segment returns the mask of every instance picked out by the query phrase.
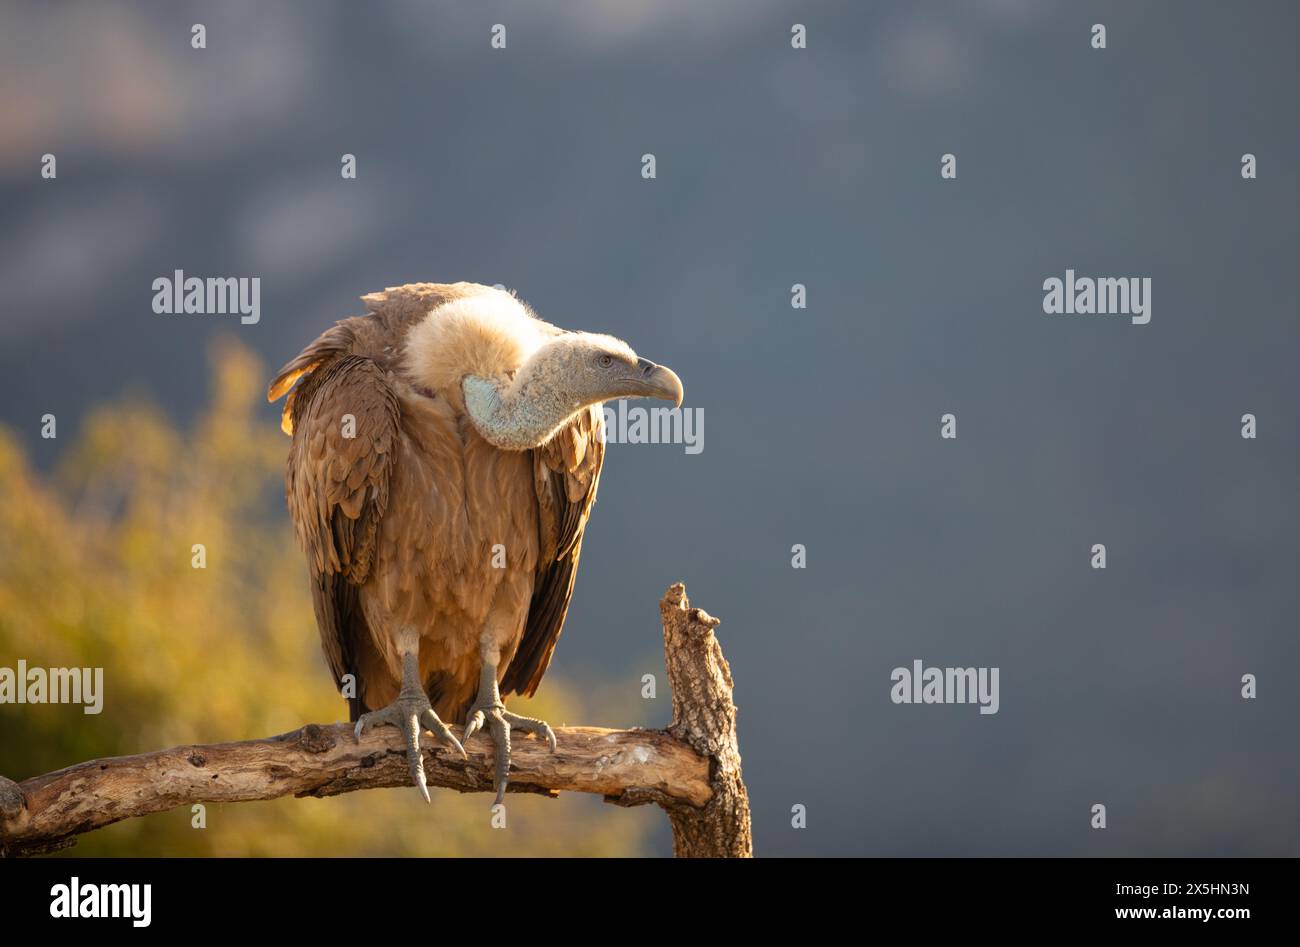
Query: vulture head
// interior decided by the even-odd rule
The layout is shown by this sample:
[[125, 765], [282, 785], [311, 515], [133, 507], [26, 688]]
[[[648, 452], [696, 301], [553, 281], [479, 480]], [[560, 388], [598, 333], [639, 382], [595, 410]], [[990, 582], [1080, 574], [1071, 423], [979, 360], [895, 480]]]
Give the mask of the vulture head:
[[624, 341], [605, 334], [561, 330], [540, 320], [510, 293], [485, 288], [484, 292], [439, 306], [412, 329], [406, 348], [405, 370], [418, 384], [464, 405], [466, 414], [482, 436], [497, 447], [509, 450], [529, 450], [545, 444], [580, 411], [612, 399], [647, 397], [671, 401], [679, 408], [685, 395], [681, 380], [671, 369], [638, 356]]

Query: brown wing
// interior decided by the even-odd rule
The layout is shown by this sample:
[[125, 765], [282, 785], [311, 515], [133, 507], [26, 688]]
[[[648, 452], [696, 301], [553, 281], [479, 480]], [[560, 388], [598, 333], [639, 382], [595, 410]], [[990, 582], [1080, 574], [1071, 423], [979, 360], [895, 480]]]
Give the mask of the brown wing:
[[503, 694], [516, 693], [533, 696], [551, 660], [571, 600], [584, 530], [595, 500], [604, 454], [602, 408], [598, 405], [587, 410], [546, 445], [534, 451], [535, 486], [539, 507], [540, 551], [537, 577], [524, 633], [501, 683]]
[[398, 434], [399, 404], [382, 371], [369, 359], [338, 351], [337, 325], [282, 370], [268, 390], [269, 400], [283, 394], [296, 378], [306, 375], [290, 395], [282, 426], [294, 433], [286, 473], [286, 499], [297, 535], [308, 557], [315, 611], [325, 657], [339, 687], [345, 674], [355, 675], [357, 697], [350, 700], [352, 720], [359, 715], [366, 686], [361, 679], [362, 649], [372, 647], [358, 599], [358, 588], [368, 578], [373, 560], [377, 530], [387, 506], [392, 463]]
[[297, 389], [290, 391], [302, 376], [308, 375], [325, 361], [334, 359], [350, 351], [355, 339], [355, 333], [346, 321], [341, 321], [325, 332], [280, 370], [269, 386], [267, 398], [271, 403], [288, 393], [281, 417], [281, 428], [287, 434], [293, 435], [294, 427], [295, 404], [306, 385], [299, 385]]

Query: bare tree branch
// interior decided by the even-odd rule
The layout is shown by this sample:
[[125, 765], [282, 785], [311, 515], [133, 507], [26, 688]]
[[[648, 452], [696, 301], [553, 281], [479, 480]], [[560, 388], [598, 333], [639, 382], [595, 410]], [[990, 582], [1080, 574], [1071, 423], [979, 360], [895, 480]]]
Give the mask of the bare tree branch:
[[673, 693], [673, 722], [666, 731], [711, 760], [711, 795], [701, 809], [668, 809], [677, 857], [752, 857], [751, 818], [747, 791], [742, 778], [731, 673], [713, 630], [721, 621], [689, 603], [683, 583], [671, 585], [660, 603], [667, 669]]
[[[749, 855], [749, 807], [740, 775], [729, 673], [711, 629], [718, 621], [686, 605], [683, 586], [673, 586], [661, 603], [670, 680], [673, 685], [674, 724], [667, 730], [611, 730], [587, 727], [556, 728], [557, 752], [532, 737], [515, 740], [509, 790], [554, 795], [560, 791], [593, 792], [620, 806], [657, 803], [671, 815], [677, 855], [718, 856]], [[93, 760], [17, 783], [0, 776], [0, 855], [44, 853], [74, 844], [76, 836], [122, 820], [196, 803], [262, 800], [288, 796], [330, 796], [361, 789], [408, 786], [411, 782], [399, 733], [391, 727], [373, 728], [357, 742], [348, 724], [312, 725], [275, 737], [231, 743], [185, 746], [131, 756]], [[468, 761], [425, 734], [423, 743], [428, 784], [465, 792], [492, 791], [493, 747], [489, 736], [479, 733], [467, 744]]]

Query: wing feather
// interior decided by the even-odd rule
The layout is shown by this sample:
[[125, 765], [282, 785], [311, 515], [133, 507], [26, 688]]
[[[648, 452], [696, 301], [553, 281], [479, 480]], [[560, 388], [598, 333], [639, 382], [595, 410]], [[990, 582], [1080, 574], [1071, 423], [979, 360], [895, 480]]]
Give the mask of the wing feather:
[[387, 507], [395, 444], [399, 433], [399, 403], [382, 370], [369, 359], [355, 355], [319, 351], [329, 332], [285, 368], [269, 392], [286, 391], [282, 381], [295, 371], [301, 380], [291, 392], [285, 418], [294, 438], [286, 471], [286, 499], [299, 541], [308, 554], [313, 601], [324, 654], [339, 688], [346, 673], [356, 679], [356, 697], [349, 699], [352, 720], [360, 714], [364, 687], [359, 668], [360, 649], [373, 647], [358, 596], [358, 588], [370, 575], [379, 525]]
[[530, 697], [537, 688], [551, 660], [571, 601], [585, 527], [595, 500], [604, 453], [602, 408], [598, 405], [581, 413], [577, 419], [543, 447], [534, 450], [534, 481], [539, 511], [540, 551], [537, 575], [524, 633], [502, 680], [502, 694], [517, 693]]

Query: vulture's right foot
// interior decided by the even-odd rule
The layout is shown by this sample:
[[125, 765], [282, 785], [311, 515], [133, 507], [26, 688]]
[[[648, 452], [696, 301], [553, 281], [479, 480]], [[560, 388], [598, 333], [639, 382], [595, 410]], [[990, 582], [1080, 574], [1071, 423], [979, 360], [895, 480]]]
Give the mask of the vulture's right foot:
[[412, 779], [425, 802], [431, 802], [419, 742], [422, 731], [427, 729], [443, 742], [452, 746], [463, 757], [468, 758], [461, 743], [435, 713], [426, 695], [421, 690], [410, 694], [405, 688], [393, 703], [379, 710], [363, 714], [358, 720], [355, 729], [355, 736], [358, 741], [368, 728], [386, 724], [398, 727], [402, 732], [406, 746], [406, 753]]

